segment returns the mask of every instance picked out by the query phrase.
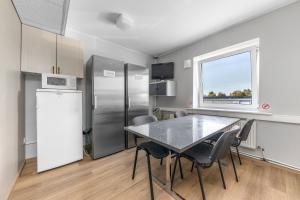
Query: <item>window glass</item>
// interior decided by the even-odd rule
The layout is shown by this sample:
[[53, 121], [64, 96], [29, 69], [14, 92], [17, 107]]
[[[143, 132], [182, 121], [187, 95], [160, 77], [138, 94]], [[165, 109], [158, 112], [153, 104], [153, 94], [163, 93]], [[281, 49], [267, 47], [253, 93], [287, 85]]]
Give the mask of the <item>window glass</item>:
[[252, 105], [252, 90], [251, 86], [252, 84], [251, 79], [252, 75], [251, 70], [251, 51], [241, 53], [222, 58], [221, 58], [206, 62], [200, 62], [198, 63], [201, 68], [201, 77], [202, 85], [203, 103], [208, 104], [229, 104]]

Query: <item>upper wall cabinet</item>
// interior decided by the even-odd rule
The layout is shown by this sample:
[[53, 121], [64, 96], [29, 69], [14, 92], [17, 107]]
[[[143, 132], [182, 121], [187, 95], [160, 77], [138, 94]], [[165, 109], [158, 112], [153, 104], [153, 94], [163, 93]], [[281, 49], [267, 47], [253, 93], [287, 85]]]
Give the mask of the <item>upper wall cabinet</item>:
[[22, 54], [21, 67], [21, 71], [27, 72], [38, 73], [52, 73], [56, 65], [56, 35], [52, 33], [35, 28], [29, 26], [23, 25], [22, 28]]
[[21, 71], [25, 72], [38, 73], [51, 73], [69, 75], [75, 76], [79, 78], [83, 78], [83, 56], [82, 49], [80, 41], [62, 36], [35, 28], [29, 26], [23, 25], [22, 32], [22, 54]]
[[70, 0], [12, 0], [22, 24], [24, 24], [35, 27], [55, 33], [60, 34], [64, 34], [66, 26], [68, 12], [69, 8]]
[[57, 36], [57, 66], [60, 73], [63, 74], [74, 75], [74, 76], [82, 78], [83, 76], [83, 66], [84, 64], [83, 59], [83, 55], [82, 51], [81, 42], [70, 38], [58, 35]]

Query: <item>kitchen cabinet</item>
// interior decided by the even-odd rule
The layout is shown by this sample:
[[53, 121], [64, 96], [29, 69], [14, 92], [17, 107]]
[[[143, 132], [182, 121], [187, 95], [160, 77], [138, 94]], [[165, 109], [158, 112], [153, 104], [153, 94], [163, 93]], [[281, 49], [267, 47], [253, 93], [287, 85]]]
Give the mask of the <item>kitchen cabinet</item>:
[[36, 28], [24, 25], [22, 25], [22, 52], [21, 71], [25, 72], [36, 73], [52, 73], [57, 74], [70, 75], [75, 76], [79, 78], [83, 78], [83, 55], [81, 43], [80, 41], [75, 39], [66, 37], [52, 33]]
[[174, 81], [170, 80], [164, 80], [157, 82], [153, 82], [149, 84], [149, 95], [152, 96], [176, 96], [176, 90], [175, 86], [176, 86]]
[[57, 36], [57, 64], [58, 70], [60, 74], [72, 75], [81, 78], [83, 78], [83, 64], [84, 66], [83, 59], [83, 55], [82, 51], [81, 42], [78, 40], [58, 35]]
[[53, 69], [56, 65], [56, 34], [55, 34], [39, 29], [24, 25], [22, 25], [22, 34], [21, 67], [21, 71], [25, 72], [38, 73], [53, 73]]

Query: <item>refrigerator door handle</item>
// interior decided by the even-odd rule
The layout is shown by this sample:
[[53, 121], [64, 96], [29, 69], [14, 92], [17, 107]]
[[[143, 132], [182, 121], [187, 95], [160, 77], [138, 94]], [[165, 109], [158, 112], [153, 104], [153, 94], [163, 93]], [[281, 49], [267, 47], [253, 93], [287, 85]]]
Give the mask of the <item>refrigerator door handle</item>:
[[129, 96], [128, 101], [128, 108], [131, 108], [131, 98]]
[[94, 109], [97, 109], [97, 96], [95, 94], [94, 99]]

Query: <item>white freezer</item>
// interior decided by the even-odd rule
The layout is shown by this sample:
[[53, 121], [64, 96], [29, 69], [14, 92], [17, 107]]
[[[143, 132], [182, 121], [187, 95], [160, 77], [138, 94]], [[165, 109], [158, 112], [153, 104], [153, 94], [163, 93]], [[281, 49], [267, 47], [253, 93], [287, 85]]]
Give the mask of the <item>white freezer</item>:
[[38, 89], [36, 92], [37, 108], [36, 106], [37, 118], [37, 170], [40, 172], [64, 165], [82, 159], [83, 155], [82, 121], [82, 92], [75, 90], [66, 90], [44, 89]]

